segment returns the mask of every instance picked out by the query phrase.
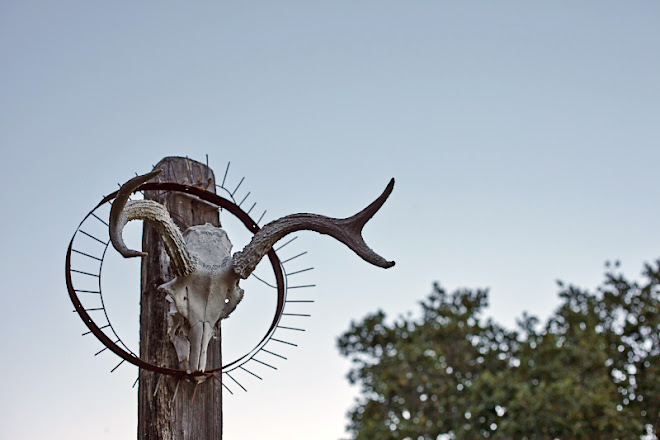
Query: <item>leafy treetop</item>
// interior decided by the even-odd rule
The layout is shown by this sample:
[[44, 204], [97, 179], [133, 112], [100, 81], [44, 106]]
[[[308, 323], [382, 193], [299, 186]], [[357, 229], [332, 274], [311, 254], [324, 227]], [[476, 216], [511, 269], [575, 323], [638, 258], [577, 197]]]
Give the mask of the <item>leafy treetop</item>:
[[436, 283], [429, 297], [421, 302], [422, 318], [402, 317], [389, 325], [382, 310], [367, 316], [338, 339], [339, 350], [354, 364], [348, 376], [349, 382], [361, 385], [362, 395], [350, 413], [350, 429], [356, 440], [445, 439], [637, 439], [649, 433], [652, 439], [660, 430], [660, 263], [644, 266], [641, 283], [626, 279], [618, 270], [618, 264], [608, 265], [603, 283], [594, 293], [559, 282], [561, 304], [543, 327], [535, 317], [524, 314], [515, 330], [509, 330], [482, 316], [487, 304], [487, 290], [460, 289], [450, 294]]

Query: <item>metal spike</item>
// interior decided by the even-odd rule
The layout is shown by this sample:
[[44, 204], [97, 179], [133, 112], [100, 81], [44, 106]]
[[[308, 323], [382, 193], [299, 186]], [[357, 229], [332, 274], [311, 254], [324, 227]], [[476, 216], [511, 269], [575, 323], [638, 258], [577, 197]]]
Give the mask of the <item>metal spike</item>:
[[271, 365], [257, 359], [253, 357], [252, 360], [253, 360], [259, 363], [269, 367], [275, 370], [277, 370], [277, 368]]
[[243, 182], [245, 178], [246, 177], [242, 177], [235, 189], [231, 194], [232, 198]]
[[287, 360], [287, 358], [283, 356], [265, 349], [266, 348], [261, 348], [261, 351], [263, 351], [270, 354], [283, 359], [286, 360]]
[[246, 392], [248, 391], [235, 379], [228, 373], [224, 373], [231, 379], [242, 389]]
[[179, 387], [181, 380], [182, 379], [178, 379], [176, 384], [172, 399], [171, 400], [172, 403], [174, 403], [176, 396], [178, 392]]
[[125, 362], [125, 359], [121, 359], [123, 360], [111, 370], [111, 374], [112, 373], [120, 366]]
[[241, 206], [244, 201], [245, 203], [245, 201], [251, 193], [252, 192], [248, 192], [244, 197], [240, 203], [238, 204], [239, 208]]
[[277, 288], [276, 286], [271, 284], [257, 276], [253, 273], [251, 275], [266, 285], [272, 288]]
[[99, 278], [101, 276], [99, 275], [90, 273], [82, 271], [71, 269], [72, 272], [78, 273], [82, 274]]
[[253, 376], [259, 379], [259, 380], [263, 380], [262, 378], [249, 370], [242, 366], [239, 366], [239, 368], [240, 368]]
[[230, 165], [231, 162], [228, 162], [227, 165], [222, 182], [220, 186], [223, 188], [224, 188], [224, 186], [228, 172]]
[[283, 248], [287, 245], [292, 242], [298, 238], [298, 236], [294, 236], [294, 237], [287, 241], [287, 242], [276, 248], [275, 249], [276, 252]]
[[162, 375], [159, 375], [158, 378], [155, 389], [154, 388], [153, 396], [155, 397], [159, 389], [160, 383], [161, 383]]
[[102, 240], [84, 231], [79, 229], [79, 232], [97, 241], [102, 244], [107, 246], [110, 243], [108, 242], [102, 241]]
[[232, 395], [233, 395], [233, 393], [226, 385], [226, 384], [217, 377], [215, 375], [211, 376], [216, 380]]
[[91, 215], [104, 224], [109, 227], [109, 224], [97, 216], [96, 214], [92, 213]]
[[287, 259], [281, 262], [283, 264], [299, 257], [303, 255], [307, 254], [307, 251], [305, 251], [301, 253]]
[[79, 251], [75, 249], [72, 249], [72, 251], [78, 254], [94, 259], [102, 262], [103, 260], [103, 259], [93, 256], [83, 252]]
[[289, 342], [281, 340], [275, 338], [271, 338], [271, 340], [285, 344], [298, 347], [296, 346], [298, 345], [290, 342]]
[[290, 330], [301, 331], [306, 331], [303, 329], [290, 327], [277, 325], [276, 327], [279, 328]]

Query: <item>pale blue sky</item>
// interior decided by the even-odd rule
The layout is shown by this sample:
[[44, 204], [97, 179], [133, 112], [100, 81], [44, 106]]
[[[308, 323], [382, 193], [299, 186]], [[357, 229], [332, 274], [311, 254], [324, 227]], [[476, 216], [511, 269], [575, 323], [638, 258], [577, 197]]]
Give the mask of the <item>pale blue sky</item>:
[[[244, 383], [250, 392], [225, 397], [225, 439], [341, 439], [356, 390], [344, 379], [349, 366], [335, 350], [335, 338], [355, 320], [381, 307], [392, 316], [414, 309], [436, 280], [448, 287], [490, 287], [490, 316], [509, 326], [525, 311], [544, 317], [557, 305], [555, 278], [592, 288], [600, 282], [605, 260], [621, 259], [625, 273], [636, 277], [643, 262], [660, 257], [660, 186], [658, 179], [660, 156], [660, 4], [654, 1], [452, 2], [446, 1], [218, 2], [8, 2], [0, 0], [0, 143], [3, 152], [2, 195], [4, 239], [0, 272], [5, 281], [2, 314], [0, 437], [10, 439], [63, 438], [75, 440], [135, 438], [136, 422], [135, 367], [123, 367], [109, 375], [117, 361], [111, 356], [92, 356], [101, 348], [71, 311], [63, 275], [65, 249], [80, 219], [108, 192], [169, 154], [208, 161], [219, 175], [230, 160], [233, 179], [247, 176], [243, 187], [274, 218], [295, 212], [313, 212], [342, 217], [356, 212], [380, 192], [391, 177], [398, 179], [392, 197], [364, 231], [368, 243], [398, 265], [387, 271], [371, 267], [328, 238], [303, 233], [295, 245], [308, 252], [305, 263], [315, 267], [307, 280], [316, 284], [312, 316], [297, 340], [300, 346], [276, 372], [264, 371], [264, 380]], [[135, 303], [138, 285], [118, 278], [107, 285]], [[116, 319], [133, 326], [137, 311], [116, 307]]]

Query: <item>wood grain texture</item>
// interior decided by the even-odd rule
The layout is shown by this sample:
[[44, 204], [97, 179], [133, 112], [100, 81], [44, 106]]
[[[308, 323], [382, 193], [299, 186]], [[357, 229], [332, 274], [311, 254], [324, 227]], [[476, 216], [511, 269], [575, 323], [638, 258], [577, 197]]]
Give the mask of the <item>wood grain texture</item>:
[[[209, 379], [198, 385], [194, 383], [142, 370], [139, 379], [138, 402], [138, 440], [201, 440], [222, 438], [222, 386], [220, 380]], [[141, 307], [140, 318], [140, 357], [151, 363], [172, 368], [179, 368], [175, 351], [167, 333], [167, 320], [169, 304], [162, 293], [158, 292], [157, 287], [173, 278], [168, 259], [161, 240], [153, 227], [144, 223], [142, 250], [148, 253], [142, 263]], [[189, 226], [208, 223], [220, 226], [218, 210], [190, 196], [176, 193], [159, 194], [154, 191], [146, 191], [145, 198], [164, 204], [175, 222], [183, 232]], [[154, 167], [163, 169], [160, 180], [194, 185], [215, 192], [214, 173], [203, 164], [184, 158], [167, 156]], [[209, 344], [207, 370], [222, 366], [220, 334]]]

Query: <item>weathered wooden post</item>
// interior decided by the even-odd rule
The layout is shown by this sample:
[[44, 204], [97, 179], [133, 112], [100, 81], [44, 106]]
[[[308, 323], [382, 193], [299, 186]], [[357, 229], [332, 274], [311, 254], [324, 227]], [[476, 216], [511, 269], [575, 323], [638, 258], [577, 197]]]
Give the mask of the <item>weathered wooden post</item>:
[[[222, 394], [221, 375], [216, 376], [217, 380], [208, 379], [199, 384], [174, 377], [141, 370], [139, 380], [138, 403], [138, 440], [171, 440], [222, 439]], [[142, 248], [148, 255], [142, 262], [140, 327], [140, 357], [153, 364], [166, 366], [174, 369], [179, 368], [176, 352], [168, 334], [168, 324], [170, 304], [158, 287], [173, 278], [168, 257], [158, 233], [150, 223], [144, 221]], [[215, 226], [220, 226], [219, 212], [217, 208], [184, 193], [176, 192], [145, 191], [145, 199], [154, 200], [164, 205], [177, 225], [182, 231], [191, 226], [209, 223]], [[182, 157], [165, 157], [154, 167], [164, 170], [158, 180], [196, 186], [215, 193], [215, 181], [213, 172], [204, 164]], [[210, 342], [208, 349], [208, 365], [212, 368], [221, 366], [221, 353], [220, 334], [217, 340]]]

